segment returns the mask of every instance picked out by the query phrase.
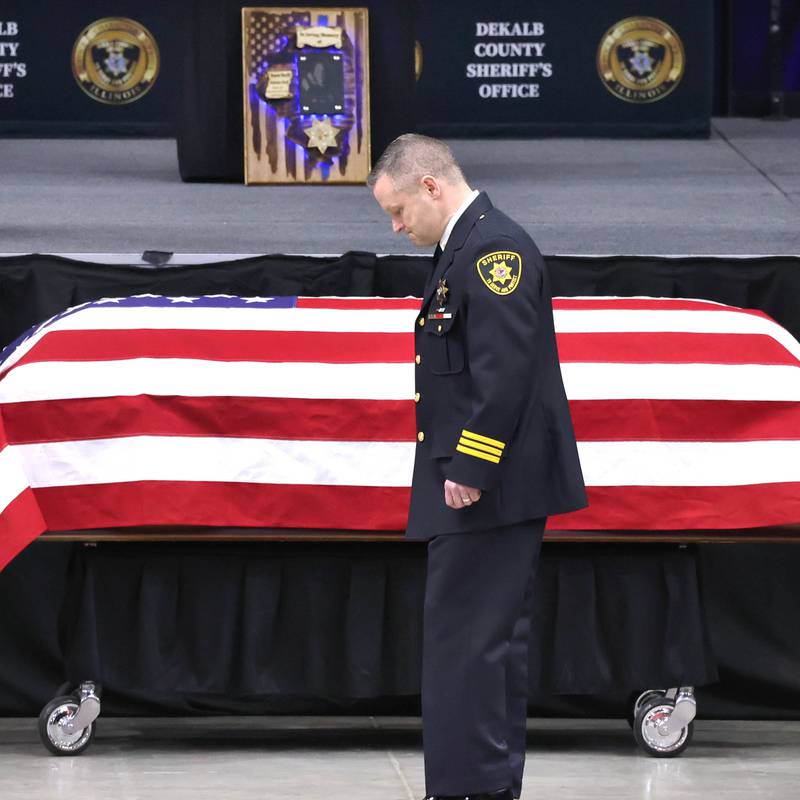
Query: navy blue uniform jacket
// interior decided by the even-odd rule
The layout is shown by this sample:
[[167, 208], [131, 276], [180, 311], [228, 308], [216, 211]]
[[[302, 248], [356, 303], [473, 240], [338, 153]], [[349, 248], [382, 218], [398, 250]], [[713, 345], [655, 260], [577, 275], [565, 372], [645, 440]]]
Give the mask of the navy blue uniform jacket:
[[[417, 444], [407, 538], [426, 540], [440, 534], [484, 530], [584, 508], [587, 501], [575, 438], [558, 359], [549, 282], [543, 258], [525, 230], [493, 206], [485, 193], [481, 193], [459, 218], [427, 284], [415, 330]], [[481, 499], [469, 507], [455, 511], [444, 504], [444, 478], [483, 490]]]

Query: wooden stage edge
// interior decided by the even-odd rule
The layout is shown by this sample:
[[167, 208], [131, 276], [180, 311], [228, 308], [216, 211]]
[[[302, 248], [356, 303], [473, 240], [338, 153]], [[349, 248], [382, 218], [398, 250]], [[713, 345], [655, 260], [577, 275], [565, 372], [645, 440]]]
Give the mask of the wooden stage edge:
[[[46, 532], [39, 539], [49, 541], [94, 543], [101, 542], [233, 542], [401, 542], [406, 540], [402, 532], [380, 531], [347, 531], [339, 532], [315, 529], [294, 529], [290, 532], [284, 529], [179, 528], [150, 527], [125, 529]], [[546, 531], [544, 538], [545, 543], [727, 544], [736, 543], [800, 543], [800, 524], [791, 526], [745, 529], [730, 531], [655, 531], [651, 532], [605, 531]]]

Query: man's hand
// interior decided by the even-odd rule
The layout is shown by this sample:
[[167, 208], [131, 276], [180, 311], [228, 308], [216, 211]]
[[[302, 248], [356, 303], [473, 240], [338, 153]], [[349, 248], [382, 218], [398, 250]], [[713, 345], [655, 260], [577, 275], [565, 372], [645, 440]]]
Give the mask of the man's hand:
[[447, 506], [454, 509], [461, 509], [469, 507], [480, 499], [482, 490], [464, 485], [445, 479], [444, 487], [445, 501]]

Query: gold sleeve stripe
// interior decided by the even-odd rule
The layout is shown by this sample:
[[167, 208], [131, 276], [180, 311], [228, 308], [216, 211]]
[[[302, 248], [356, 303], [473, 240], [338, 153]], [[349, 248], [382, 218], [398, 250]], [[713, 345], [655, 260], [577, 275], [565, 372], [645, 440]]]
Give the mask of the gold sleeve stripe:
[[456, 451], [494, 463], [500, 463], [500, 457], [495, 456], [472, 449], [459, 444], [456, 448]]
[[502, 452], [500, 449], [474, 441], [468, 439], [462, 436], [459, 441], [461, 445], [482, 451], [498, 457], [502, 456]]
[[462, 432], [462, 436], [473, 440], [494, 446], [502, 450], [505, 446], [505, 443], [495, 439], [471, 432], [463, 428]]

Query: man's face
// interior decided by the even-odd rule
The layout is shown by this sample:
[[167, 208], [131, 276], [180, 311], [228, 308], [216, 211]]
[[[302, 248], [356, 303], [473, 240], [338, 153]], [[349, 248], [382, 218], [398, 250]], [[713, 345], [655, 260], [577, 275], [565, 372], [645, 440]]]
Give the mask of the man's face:
[[436, 244], [441, 237], [445, 226], [441, 204], [439, 186], [433, 178], [423, 178], [420, 182], [405, 189], [397, 189], [389, 176], [384, 174], [379, 177], [373, 188], [373, 195], [380, 206], [390, 217], [394, 233], [407, 233], [412, 244], [419, 247], [428, 247]]

